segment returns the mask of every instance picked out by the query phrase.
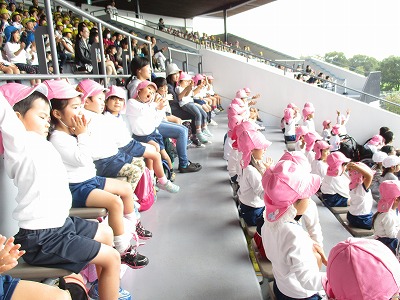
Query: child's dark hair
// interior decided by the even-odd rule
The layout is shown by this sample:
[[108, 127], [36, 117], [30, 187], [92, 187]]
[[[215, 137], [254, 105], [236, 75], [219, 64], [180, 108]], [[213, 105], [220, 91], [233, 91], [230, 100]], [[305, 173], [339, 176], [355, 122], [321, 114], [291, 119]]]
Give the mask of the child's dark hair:
[[382, 136], [385, 140], [385, 145], [386, 145], [392, 142], [393, 140], [393, 136], [394, 136], [393, 132], [389, 130], [382, 134]]
[[167, 85], [167, 80], [163, 77], [158, 77], [154, 79], [153, 82], [154, 83], [158, 86], [156, 87], [159, 88]]
[[381, 176], [383, 177], [388, 173], [390, 172], [392, 167], [387, 167], [389, 168], [382, 167], [382, 172]]
[[33, 102], [38, 99], [41, 99], [48, 103], [47, 97], [43, 94], [37, 91], [34, 92], [26, 98], [21, 101], [20, 101], [13, 106], [13, 110], [20, 113], [23, 117], [25, 115], [28, 110], [32, 108]]
[[130, 65], [131, 76], [126, 82], [125, 87], [127, 87], [130, 82], [140, 69], [150, 64], [150, 62], [147, 58], [143, 57], [134, 57], [131, 62]]
[[381, 127], [379, 131], [379, 135], [383, 136], [384, 133], [390, 130], [388, 127]]
[[385, 153], [389, 155], [391, 153], [395, 151], [396, 151], [395, 147], [391, 145], [387, 145], [383, 146], [380, 150], [380, 151]]
[[[51, 100], [50, 100], [52, 111], [55, 110], [63, 111], [68, 104], [68, 99], [53, 99]], [[53, 116], [53, 113], [51, 113], [51, 121], [54, 125], [58, 123], [59, 121], [58, 119]]]

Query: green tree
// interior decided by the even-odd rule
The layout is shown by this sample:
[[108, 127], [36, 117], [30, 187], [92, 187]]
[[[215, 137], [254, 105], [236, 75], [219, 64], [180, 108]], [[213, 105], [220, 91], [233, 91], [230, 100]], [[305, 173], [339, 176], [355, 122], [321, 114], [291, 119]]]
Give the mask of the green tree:
[[330, 52], [325, 54], [324, 59], [325, 61], [333, 64], [343, 68], [348, 68], [349, 64], [349, 62], [348, 60], [343, 52], [339, 52], [333, 51], [335, 52]]
[[358, 54], [349, 59], [349, 69], [362, 75], [367, 76], [371, 71], [375, 71], [379, 70], [379, 61], [376, 59], [372, 57], [364, 55]]
[[380, 65], [380, 66], [382, 77], [381, 85], [381, 89], [384, 91], [399, 91], [400, 89], [400, 57], [394, 56], [388, 56], [390, 57], [383, 59]]

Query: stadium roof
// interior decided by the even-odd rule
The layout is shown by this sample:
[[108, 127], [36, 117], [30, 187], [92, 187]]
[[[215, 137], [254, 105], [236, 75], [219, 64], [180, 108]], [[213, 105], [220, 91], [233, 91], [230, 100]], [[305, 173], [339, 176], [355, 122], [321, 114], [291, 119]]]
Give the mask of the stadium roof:
[[[223, 10], [228, 9], [228, 17], [269, 3], [276, 0], [249, 0], [245, 1], [241, 0], [207, 0], [185, 1], [153, 0], [139, 0], [140, 13], [145, 13], [163, 16], [167, 16], [181, 18], [192, 18], [198, 16], [204, 16], [223, 17]], [[136, 11], [136, 0], [115, 0], [117, 9], [127, 10], [132, 11]], [[93, 0], [91, 4], [98, 6], [104, 6], [108, 5], [110, 1]]]

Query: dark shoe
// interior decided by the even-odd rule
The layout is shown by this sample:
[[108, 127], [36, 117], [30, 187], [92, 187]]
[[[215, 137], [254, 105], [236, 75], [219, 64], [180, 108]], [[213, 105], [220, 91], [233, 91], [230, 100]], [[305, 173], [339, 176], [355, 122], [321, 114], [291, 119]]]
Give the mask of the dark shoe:
[[145, 256], [138, 253], [133, 247], [134, 246], [130, 246], [125, 252], [124, 254], [121, 254], [121, 263], [124, 264], [128, 265], [129, 267], [133, 269], [137, 269], [145, 267], [149, 262], [149, 259]]
[[152, 233], [148, 230], [145, 229], [141, 223], [141, 221], [139, 221], [136, 226], [136, 232], [137, 234], [140, 239], [144, 240], [148, 239], [152, 237]]
[[258, 117], [257, 120], [259, 122], [264, 122], [261, 120], [262, 119]]
[[197, 163], [193, 163], [189, 161], [189, 164], [185, 167], [179, 167], [179, 171], [182, 173], [197, 172], [201, 170], [202, 168], [202, 166], [201, 165]]

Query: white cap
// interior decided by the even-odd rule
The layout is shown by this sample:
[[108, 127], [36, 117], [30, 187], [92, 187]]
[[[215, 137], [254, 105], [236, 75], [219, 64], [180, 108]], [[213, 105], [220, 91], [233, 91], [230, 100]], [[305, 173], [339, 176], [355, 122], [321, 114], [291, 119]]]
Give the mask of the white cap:
[[388, 168], [399, 165], [400, 163], [400, 157], [399, 157], [395, 155], [389, 155], [383, 160], [382, 164], [384, 168]]
[[387, 153], [380, 151], [378, 151], [373, 154], [372, 159], [375, 163], [382, 163], [385, 158], [388, 157]]

